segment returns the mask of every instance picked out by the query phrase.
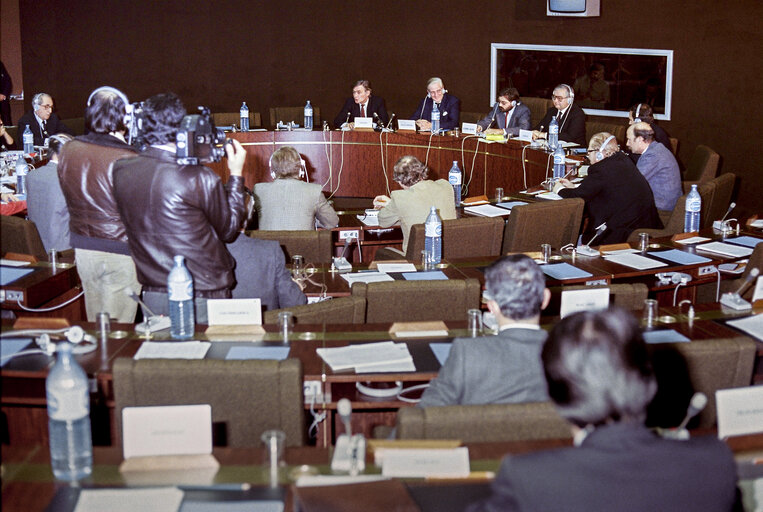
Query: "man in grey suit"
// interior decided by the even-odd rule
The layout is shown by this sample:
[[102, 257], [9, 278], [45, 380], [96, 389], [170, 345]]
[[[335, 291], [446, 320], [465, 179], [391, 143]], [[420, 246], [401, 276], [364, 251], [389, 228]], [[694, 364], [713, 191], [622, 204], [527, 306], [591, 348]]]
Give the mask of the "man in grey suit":
[[678, 198], [682, 195], [682, 188], [680, 170], [675, 157], [671, 151], [662, 144], [655, 141], [655, 133], [650, 125], [644, 121], [629, 126], [627, 130], [627, 145], [633, 153], [640, 155], [637, 164], [638, 169], [647, 180], [653, 192], [656, 206], [658, 210], [673, 211]]
[[532, 259], [524, 255], [508, 255], [494, 262], [485, 272], [485, 282], [488, 308], [495, 315], [499, 328], [498, 335], [479, 338], [454, 339], [448, 358], [439, 373], [422, 396], [419, 407], [452, 405], [535, 402], [549, 400], [541, 364], [540, 354], [547, 335], [539, 326], [540, 312], [549, 303], [550, 293], [546, 287], [544, 274]]
[[[519, 129], [526, 130], [531, 130], [531, 113], [530, 109], [519, 101], [519, 91], [515, 88], [512, 87], [501, 90], [498, 96], [497, 106], [484, 118], [478, 122], [477, 133], [489, 128], [501, 130], [505, 136], [519, 136]], [[493, 124], [497, 128], [492, 128]]]

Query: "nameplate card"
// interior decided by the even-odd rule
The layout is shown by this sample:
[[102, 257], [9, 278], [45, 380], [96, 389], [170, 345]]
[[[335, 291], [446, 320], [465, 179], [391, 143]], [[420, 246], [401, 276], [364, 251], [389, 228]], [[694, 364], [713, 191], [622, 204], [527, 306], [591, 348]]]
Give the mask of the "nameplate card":
[[193, 455], [212, 454], [212, 429], [211, 406], [207, 404], [191, 405], [142, 407], [125, 407], [122, 412], [123, 450], [124, 458], [172, 455]]
[[208, 315], [208, 322], [210, 326], [217, 325], [262, 325], [262, 319], [261, 304], [259, 298], [252, 299], [210, 299], [207, 301]]
[[373, 129], [373, 118], [369, 117], [354, 117], [354, 129]]
[[608, 308], [609, 302], [610, 288], [596, 288], [594, 289], [568, 290], [562, 292], [561, 296], [560, 317], [563, 318], [575, 312], [590, 310], [604, 310]]
[[519, 130], [519, 134], [516, 138], [515, 136], [514, 138], [519, 140], [528, 142], [532, 142], [532, 130], [525, 130], [521, 129]]
[[718, 428], [718, 437], [722, 439], [739, 435], [745, 435], [763, 432], [763, 386], [751, 386], [747, 387], [721, 390], [716, 391], [717, 420]]
[[449, 449], [391, 449], [385, 450], [382, 465], [382, 475], [387, 477], [408, 478], [466, 478], [470, 472], [468, 448], [464, 447]]
[[477, 126], [479, 126], [475, 123], [462, 123], [462, 128], [461, 130], [463, 134], [474, 135], [476, 134]]
[[398, 119], [398, 131], [416, 131], [416, 124], [414, 120], [410, 120]]

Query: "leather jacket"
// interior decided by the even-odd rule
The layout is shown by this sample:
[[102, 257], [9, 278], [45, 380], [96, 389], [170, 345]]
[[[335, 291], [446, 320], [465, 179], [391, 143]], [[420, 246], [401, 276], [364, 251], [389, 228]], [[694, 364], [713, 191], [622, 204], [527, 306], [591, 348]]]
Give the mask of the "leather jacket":
[[137, 153], [135, 149], [110, 134], [90, 133], [66, 144], [63, 149], [58, 166], [59, 178], [70, 216], [70, 227], [72, 247], [128, 254], [126, 230], [120, 218], [113, 191], [113, 163], [120, 158], [133, 156]]
[[230, 176], [226, 190], [218, 174], [203, 165], [177, 165], [174, 153], [150, 146], [138, 156], [118, 161], [114, 167], [114, 187], [118, 208], [128, 233], [130, 250], [136, 265], [138, 279], [147, 291], [166, 291], [167, 280], [175, 255], [183, 255], [188, 269], [192, 276], [197, 297], [228, 297], [235, 282], [233, 270], [235, 261], [224, 244], [235, 239], [246, 217], [244, 177]]

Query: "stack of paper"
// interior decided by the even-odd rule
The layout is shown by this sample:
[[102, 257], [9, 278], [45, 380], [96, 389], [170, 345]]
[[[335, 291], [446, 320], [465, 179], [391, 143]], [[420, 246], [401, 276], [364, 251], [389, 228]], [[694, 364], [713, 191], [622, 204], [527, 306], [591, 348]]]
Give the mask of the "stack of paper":
[[374, 343], [351, 345], [343, 347], [331, 348], [318, 348], [315, 352], [335, 371], [353, 369], [358, 373], [405, 371], [415, 371], [415, 366], [411, 355], [405, 343], [395, 343], [391, 341]]
[[643, 270], [668, 266], [668, 264], [646, 257], [636, 254], [616, 254], [604, 256], [605, 260], [639, 270]]
[[751, 255], [754, 249], [742, 246], [720, 242], [711, 242], [696, 246], [697, 250], [705, 251], [730, 257], [745, 257]]
[[192, 341], [188, 342], [147, 342], [143, 343], [133, 358], [137, 359], [203, 359], [211, 346], [211, 343], [207, 342]]
[[368, 272], [361, 272], [341, 274], [341, 277], [347, 281], [351, 285], [356, 282], [363, 282], [368, 283], [372, 282], [393, 281], [394, 279], [386, 273], [382, 272], [366, 271]]
[[468, 206], [464, 208], [464, 211], [473, 215], [483, 216], [490, 217], [495, 217], [507, 215], [511, 213], [509, 209], [502, 208], [489, 204], [483, 204], [476, 206]]

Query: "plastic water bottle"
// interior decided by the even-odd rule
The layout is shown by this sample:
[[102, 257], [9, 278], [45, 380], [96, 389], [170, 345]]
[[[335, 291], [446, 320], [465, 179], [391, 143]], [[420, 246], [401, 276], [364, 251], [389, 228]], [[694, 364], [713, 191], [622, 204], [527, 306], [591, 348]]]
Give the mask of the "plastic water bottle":
[[22, 136], [23, 144], [23, 153], [28, 154], [34, 153], [34, 136], [28, 124], [25, 129]]
[[193, 281], [190, 272], [186, 269], [183, 255], [175, 255], [174, 260], [175, 264], [169, 274], [168, 280], [169, 311], [171, 324], [170, 333], [172, 338], [179, 339], [189, 339], [193, 337], [195, 326], [194, 299]]
[[453, 164], [449, 172], [448, 176], [449, 182], [453, 188], [454, 192], [455, 206], [459, 208], [461, 201], [462, 179], [462, 174], [457, 161], [453, 161]]
[[240, 111], [240, 131], [249, 131], [249, 109], [245, 102], [243, 102]]
[[442, 252], [442, 222], [438, 214], [435, 206], [432, 206], [425, 223], [425, 250], [432, 263], [437, 264], [441, 262]]
[[16, 183], [16, 195], [22, 195], [26, 194], [26, 188], [25, 184], [26, 178], [28, 171], [28, 166], [23, 156], [19, 156], [16, 163], [15, 167]]
[[700, 228], [700, 215], [702, 203], [701, 197], [697, 189], [697, 185], [693, 183], [691, 190], [686, 198], [685, 209], [685, 219], [684, 232], [697, 232]]
[[550, 150], [555, 151], [558, 145], [558, 140], [559, 126], [556, 117], [552, 117], [551, 121], [549, 125], [548, 138], [548, 145]]
[[439, 133], [440, 129], [440, 112], [438, 107], [436, 103], [433, 104], [431, 115], [431, 133]]
[[563, 148], [561, 144], [558, 144], [554, 152], [553, 159], [554, 160], [553, 175], [554, 179], [564, 178], [565, 174], [565, 153]]
[[308, 100], [304, 108], [304, 128], [307, 130], [313, 130], [313, 108]]
[[47, 408], [49, 419], [49, 438], [52, 469], [55, 477], [60, 480], [73, 481], [83, 479], [92, 473], [92, 443], [89, 413], [89, 397], [87, 376], [72, 355], [72, 346], [68, 341], [57, 344], [57, 360], [46, 379]]

